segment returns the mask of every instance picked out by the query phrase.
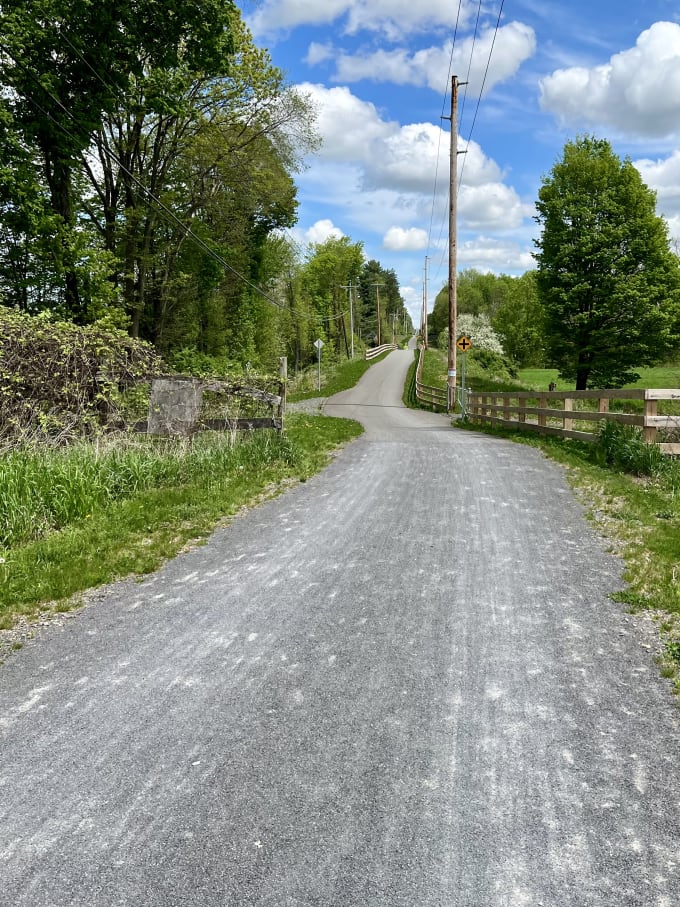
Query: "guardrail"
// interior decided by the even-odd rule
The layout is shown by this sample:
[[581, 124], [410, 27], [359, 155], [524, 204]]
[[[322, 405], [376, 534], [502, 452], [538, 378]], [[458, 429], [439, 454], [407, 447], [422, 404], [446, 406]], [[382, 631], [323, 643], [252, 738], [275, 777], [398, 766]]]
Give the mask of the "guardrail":
[[370, 360], [378, 356], [387, 351], [397, 350], [399, 348], [397, 344], [383, 344], [377, 347], [368, 349], [365, 352], [365, 359]]
[[[680, 404], [680, 389], [632, 389], [628, 390], [609, 390], [495, 393], [491, 392], [468, 392], [468, 418], [473, 424], [505, 427], [591, 442], [597, 438], [597, 427], [601, 421], [613, 421], [642, 428], [644, 440], [649, 443], [657, 443], [664, 454], [680, 456], [680, 443], [663, 439], [676, 435], [680, 436], [680, 415], [658, 415], [659, 401], [673, 401]], [[617, 406], [624, 407], [626, 401], [643, 401], [643, 413], [622, 410], [611, 411], [610, 403], [617, 400]], [[581, 424], [581, 428], [575, 428], [576, 423]]]
[[448, 393], [439, 388], [423, 384], [421, 380], [422, 370], [425, 348], [421, 344], [416, 374], [416, 399], [420, 402], [431, 406], [433, 410], [439, 410], [448, 411]]

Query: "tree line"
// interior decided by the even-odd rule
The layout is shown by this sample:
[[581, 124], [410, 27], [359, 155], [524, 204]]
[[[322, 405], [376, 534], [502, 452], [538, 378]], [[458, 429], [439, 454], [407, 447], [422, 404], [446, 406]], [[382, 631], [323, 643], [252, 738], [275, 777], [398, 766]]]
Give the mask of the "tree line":
[[[318, 146], [314, 110], [307, 96], [288, 85], [266, 50], [257, 47], [232, 0], [138, 0], [134, 3], [111, 0], [9, 0], [0, 6], [0, 81], [0, 304], [33, 315], [41, 313], [80, 325], [96, 323], [125, 328], [132, 337], [149, 341], [170, 360], [177, 355], [186, 365], [199, 358], [270, 366], [278, 355], [288, 354], [300, 366], [313, 355], [312, 340], [319, 336], [338, 352], [347, 346], [349, 301], [343, 286], [378, 276], [387, 296], [384, 317], [403, 310], [395, 275], [364, 259], [360, 244], [334, 239], [301, 252], [282, 232], [296, 223], [297, 197], [295, 178], [305, 156]], [[364, 296], [356, 311], [358, 332], [371, 330], [372, 309]]]
[[[629, 159], [620, 160], [607, 140], [585, 135], [565, 144], [563, 154], [542, 182], [537, 203], [537, 221], [541, 232], [536, 242], [536, 269], [518, 277], [463, 271], [457, 281], [458, 312], [478, 319], [477, 328], [482, 336], [494, 331], [507, 357], [517, 367], [557, 367], [560, 377], [575, 384], [576, 389], [620, 387], [639, 378], [636, 367], [654, 365], [680, 355], [680, 263], [670, 244], [667, 222], [656, 214], [656, 198]], [[448, 340], [448, 287], [439, 292], [428, 325], [431, 338]]]

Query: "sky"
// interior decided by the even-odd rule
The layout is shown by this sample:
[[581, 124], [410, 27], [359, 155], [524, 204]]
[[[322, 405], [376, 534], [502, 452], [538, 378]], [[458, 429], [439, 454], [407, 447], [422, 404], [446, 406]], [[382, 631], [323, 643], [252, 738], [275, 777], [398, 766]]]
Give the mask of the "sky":
[[450, 129], [451, 75], [468, 84], [459, 91], [458, 154], [458, 268], [519, 275], [534, 266], [535, 202], [542, 181], [562, 154], [565, 143], [585, 133], [609, 140], [618, 156], [630, 158], [657, 195], [657, 212], [666, 218], [672, 240], [680, 245], [680, 5], [677, 0], [370, 0], [237, 0], [257, 44], [268, 49], [273, 61], [314, 104], [322, 146], [298, 176], [299, 221], [292, 234], [302, 248], [338, 235], [362, 242], [365, 256], [396, 272], [413, 323], [419, 325], [427, 260], [429, 311], [448, 274], [448, 208]]

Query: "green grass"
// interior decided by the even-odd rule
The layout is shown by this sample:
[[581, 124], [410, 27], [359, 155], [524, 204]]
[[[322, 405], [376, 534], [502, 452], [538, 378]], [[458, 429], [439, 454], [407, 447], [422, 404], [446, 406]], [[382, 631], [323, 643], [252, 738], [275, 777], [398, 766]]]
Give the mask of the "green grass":
[[316, 367], [308, 369], [297, 381], [299, 386], [288, 394], [288, 399], [292, 402], [320, 397], [327, 397], [353, 387], [370, 367], [385, 358], [390, 352], [386, 352], [369, 361], [362, 358], [356, 358], [352, 360], [344, 360], [335, 364], [325, 365], [322, 360], [321, 379], [321, 389], [318, 388], [318, 376]]
[[[290, 481], [304, 480], [327, 464], [330, 451], [362, 433], [359, 424], [346, 420], [298, 415], [288, 417], [286, 434], [282, 437], [272, 432], [259, 432], [251, 438], [232, 446], [224, 436], [204, 436], [193, 444], [164, 445], [165, 449], [136, 450], [138, 471], [130, 470], [131, 484], [120, 493], [106, 495], [99, 487], [89, 497], [87, 487], [91, 474], [85, 449], [43, 455], [44, 478], [59, 475], [74, 510], [59, 510], [59, 520], [52, 524], [46, 518], [27, 539], [25, 530], [0, 549], [0, 629], [12, 626], [21, 615], [33, 616], [48, 603], [62, 609], [69, 606], [63, 603], [78, 593], [122, 577], [149, 573], [189, 543], [197, 543], [208, 536], [215, 526], [244, 507], [276, 493]], [[33, 492], [24, 484], [23, 508], [45, 513], [45, 488], [38, 481]], [[127, 458], [114, 448], [108, 452], [90, 450], [91, 460]], [[35, 476], [35, 463], [28, 464], [27, 476]], [[15, 473], [21, 468], [14, 462]]]
[[[653, 367], [635, 369], [641, 376], [639, 381], [625, 386], [631, 388], [680, 388], [680, 365], [665, 365]], [[556, 382], [558, 390], [573, 390], [573, 382], [566, 382], [558, 378], [558, 373], [556, 369], [520, 369], [519, 374], [519, 383], [528, 389], [547, 390], [551, 381]]]

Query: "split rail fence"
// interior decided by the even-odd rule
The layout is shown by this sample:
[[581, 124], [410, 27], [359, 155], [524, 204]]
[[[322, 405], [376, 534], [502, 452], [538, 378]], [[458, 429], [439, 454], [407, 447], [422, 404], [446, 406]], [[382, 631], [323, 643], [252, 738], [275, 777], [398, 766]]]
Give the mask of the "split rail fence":
[[397, 344], [383, 344], [379, 346], [374, 348], [370, 348], [365, 351], [365, 360], [371, 360], [378, 357], [378, 356], [387, 351], [390, 351], [398, 349]]
[[677, 414], [659, 414], [659, 404], [665, 401], [680, 404], [680, 389], [628, 389], [624, 390], [608, 390], [498, 393], [468, 391], [468, 419], [474, 424], [524, 430], [590, 442], [595, 440], [599, 423], [605, 420], [641, 427], [645, 442], [657, 443], [664, 454], [680, 456], [680, 406], [662, 407], [666, 409], [675, 409]]
[[448, 394], [446, 390], [428, 385], [422, 383], [422, 372], [424, 357], [425, 347], [421, 345], [416, 373], [416, 386], [415, 391], [417, 400], [422, 403], [431, 406], [433, 410], [440, 410], [446, 412], [448, 409]]

